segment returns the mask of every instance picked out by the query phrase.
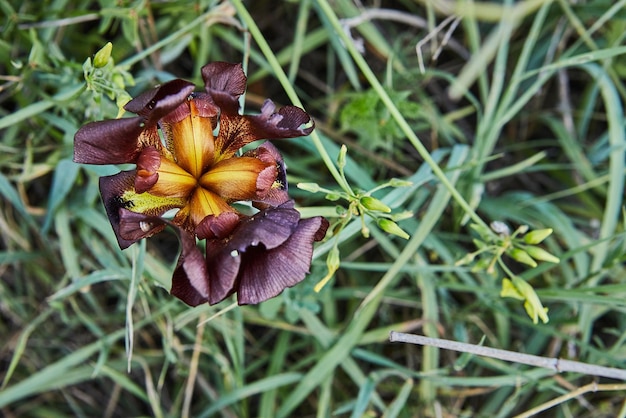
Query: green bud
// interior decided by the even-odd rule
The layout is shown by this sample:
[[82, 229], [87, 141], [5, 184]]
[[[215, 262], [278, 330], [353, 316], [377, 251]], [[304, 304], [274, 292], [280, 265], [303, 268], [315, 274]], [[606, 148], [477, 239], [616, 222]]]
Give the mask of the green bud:
[[545, 229], [535, 230], [528, 233], [523, 237], [523, 241], [528, 244], [532, 245], [541, 243], [545, 239], [552, 234], [553, 230], [552, 228], [547, 228]]
[[119, 73], [114, 73], [111, 78], [112, 83], [119, 89], [125, 89], [125, 79], [123, 75]]
[[[490, 260], [486, 258], [480, 258], [474, 265], [471, 269], [471, 272], [476, 273], [486, 271], [490, 268]], [[488, 271], [488, 273], [492, 273], [490, 272]]]
[[328, 271], [327, 275], [318, 282], [314, 287], [315, 292], [319, 292], [328, 282], [334, 275], [340, 265], [340, 255], [338, 247], [336, 245], [331, 248], [328, 254], [326, 261]]
[[455, 262], [455, 266], [461, 266], [466, 265], [474, 261], [475, 257], [476, 257], [477, 253], [473, 252], [474, 253], [469, 253], [467, 254], [463, 257]]
[[517, 261], [524, 264], [528, 265], [532, 267], [536, 267], [537, 263], [533, 260], [527, 252], [521, 249], [517, 248], [513, 248], [509, 250], [508, 249], [507, 254]]
[[542, 248], [534, 246], [526, 246], [525, 250], [532, 258], [536, 260], [549, 262], [552, 263], [559, 263], [560, 259]]
[[340, 170], [344, 168], [346, 163], [347, 146], [343, 145], [342, 144], [337, 160], [337, 165]]
[[336, 201], [340, 199], [341, 198], [341, 194], [337, 192], [332, 192], [325, 195], [326, 199], [332, 201]]
[[414, 184], [410, 181], [394, 178], [392, 178], [389, 182], [389, 186], [394, 188], [401, 187], [408, 187]]
[[380, 200], [370, 196], [364, 196], [359, 199], [361, 205], [369, 210], [378, 211], [382, 212], [387, 213], [391, 212], [391, 208], [390, 208]]
[[349, 212], [348, 211], [345, 207], [339, 205], [335, 207], [335, 210], [338, 216], [341, 217], [347, 216]]
[[298, 188], [312, 193], [316, 193], [320, 191], [320, 186], [316, 183], [311, 183], [298, 183], [297, 186]]
[[377, 221], [378, 226], [384, 231], [389, 233], [400, 237], [405, 239], [409, 239], [411, 237], [394, 222], [388, 219], [384, 218], [379, 218]]
[[515, 233], [516, 237], [518, 235], [522, 235], [526, 233], [529, 229], [529, 226], [527, 225], [521, 225], [516, 229]]
[[97, 52], [94, 57], [93, 64], [95, 68], [101, 68], [105, 66], [109, 61], [111, 55], [112, 49], [112, 44], [113, 43], [109, 42]]

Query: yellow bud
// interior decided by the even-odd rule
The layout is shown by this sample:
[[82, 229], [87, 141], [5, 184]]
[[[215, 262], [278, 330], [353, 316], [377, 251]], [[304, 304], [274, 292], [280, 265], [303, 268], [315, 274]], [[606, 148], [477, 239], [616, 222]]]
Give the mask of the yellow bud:
[[552, 234], [553, 230], [552, 228], [547, 228], [545, 229], [535, 230], [528, 233], [523, 237], [523, 241], [528, 244], [538, 244], [542, 242], [546, 238]]
[[345, 167], [346, 161], [347, 147], [344, 145], [342, 145], [337, 159], [337, 165], [339, 169], [343, 169]]
[[298, 183], [297, 186], [300, 189], [313, 193], [315, 193], [320, 191], [320, 186], [316, 183]]
[[101, 68], [105, 66], [109, 61], [111, 55], [112, 49], [112, 44], [113, 43], [109, 42], [97, 52], [94, 57], [93, 64], [95, 68]]
[[405, 239], [409, 239], [411, 237], [394, 222], [388, 219], [383, 218], [379, 218], [377, 221], [379, 227], [386, 232], [400, 237]]
[[533, 246], [526, 246], [525, 250], [533, 259], [543, 261], [554, 263], [559, 263], [560, 259], [547, 251], [539, 247]]
[[316, 284], [314, 288], [315, 292], [319, 292], [328, 282], [334, 275], [340, 265], [340, 255], [338, 247], [335, 244], [329, 252], [326, 262], [328, 271], [327, 275], [323, 278]]
[[513, 248], [509, 250], [508, 249], [507, 254], [517, 261], [524, 264], [528, 265], [536, 268], [537, 264], [526, 251], [518, 248]]
[[359, 201], [362, 206], [369, 210], [378, 211], [382, 212], [387, 213], [391, 212], [391, 208], [390, 208], [380, 200], [370, 196], [362, 196]]

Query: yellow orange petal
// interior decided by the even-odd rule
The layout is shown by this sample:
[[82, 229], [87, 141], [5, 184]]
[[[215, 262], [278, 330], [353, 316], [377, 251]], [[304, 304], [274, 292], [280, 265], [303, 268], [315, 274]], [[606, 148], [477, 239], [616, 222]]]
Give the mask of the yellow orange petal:
[[189, 203], [190, 211], [190, 217], [195, 227], [207, 216], [212, 215], [218, 216], [221, 212], [234, 211], [220, 196], [208, 190], [198, 187], [192, 195]]
[[193, 99], [188, 102], [190, 107], [191, 115], [178, 122], [172, 124], [169, 133], [172, 137], [175, 157], [178, 164], [193, 176], [197, 178], [201, 176], [202, 172], [213, 162], [214, 144], [213, 128], [210, 117], [200, 116], [199, 112]]
[[165, 158], [161, 158], [161, 163], [157, 171], [158, 175], [158, 180], [149, 190], [150, 193], [158, 196], [171, 197], [188, 197], [197, 185], [197, 180], [188, 172], [174, 162]]
[[[246, 200], [256, 197], [260, 186], [258, 183], [260, 173], [267, 168], [273, 165], [252, 157], [233, 157], [219, 162], [200, 178], [199, 182], [203, 187], [212, 191], [228, 200]], [[271, 185], [275, 179], [276, 175], [269, 182], [262, 182]]]

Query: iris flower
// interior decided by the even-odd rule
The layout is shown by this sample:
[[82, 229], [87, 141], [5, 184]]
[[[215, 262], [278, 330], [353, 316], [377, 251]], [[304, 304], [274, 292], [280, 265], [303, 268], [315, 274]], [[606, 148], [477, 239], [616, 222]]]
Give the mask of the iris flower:
[[[140, 95], [129, 102], [124, 108], [138, 116], [88, 123], [75, 134], [74, 162], [90, 164], [134, 164], [137, 168], [100, 178], [100, 190], [106, 212], [121, 248], [126, 248], [139, 240], [160, 232], [168, 225], [174, 227], [180, 238], [182, 249], [172, 280], [171, 293], [193, 307], [206, 302], [214, 304], [236, 292], [239, 304], [258, 303], [275, 296], [304, 279], [310, 268], [313, 243], [322, 239], [329, 224], [323, 217], [302, 219], [288, 196], [285, 165], [279, 151], [268, 141], [241, 154], [242, 146], [261, 139], [307, 136], [313, 129], [313, 122], [307, 113], [295, 106], [285, 106], [278, 110], [270, 100], [265, 101], [259, 115], [239, 115], [239, 98], [244, 93], [247, 80], [240, 65], [215, 61], [201, 68], [206, 92], [196, 92], [193, 84], [177, 78]], [[257, 212], [250, 216], [237, 209], [236, 203], [249, 202], [248, 209], [256, 208]], [[197, 244], [197, 239], [206, 240], [204, 256]], [[174, 217], [162, 216], [176, 208]]]

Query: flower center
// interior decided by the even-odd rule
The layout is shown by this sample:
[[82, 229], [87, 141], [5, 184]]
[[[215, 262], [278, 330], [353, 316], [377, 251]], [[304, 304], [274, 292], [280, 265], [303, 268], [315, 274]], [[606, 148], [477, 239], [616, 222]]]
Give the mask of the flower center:
[[[237, 212], [229, 203], [240, 200], [252, 200], [267, 192], [276, 179], [277, 174], [276, 161], [272, 158], [261, 159], [256, 156], [246, 156], [222, 155], [221, 150], [216, 148], [216, 139], [213, 134], [213, 124], [210, 103], [200, 97], [193, 97], [161, 121], [166, 140], [166, 148], [157, 153], [159, 160], [154, 164], [149, 156], [145, 158], [154, 168], [142, 174], [138, 163], [138, 175], [148, 179], [153, 179], [146, 188], [151, 194], [164, 197], [176, 197], [185, 199], [186, 204], [177, 216], [182, 223], [188, 224], [189, 219], [194, 228], [207, 216], [212, 215], [217, 216], [224, 212]], [[155, 182], [152, 172], [158, 174]]]

